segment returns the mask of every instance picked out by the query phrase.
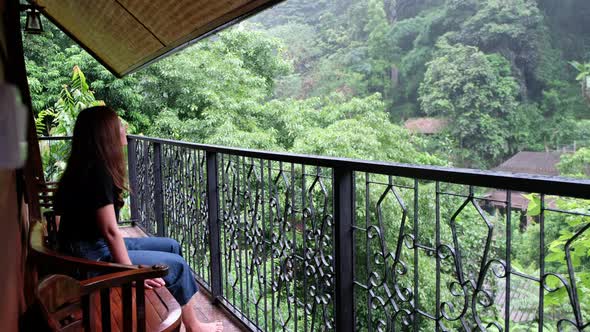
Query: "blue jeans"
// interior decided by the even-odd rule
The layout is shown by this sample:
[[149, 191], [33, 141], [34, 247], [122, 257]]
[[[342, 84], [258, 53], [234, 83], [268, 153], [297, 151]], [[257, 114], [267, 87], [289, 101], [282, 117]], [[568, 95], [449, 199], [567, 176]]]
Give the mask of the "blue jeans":
[[[158, 237], [148, 237], [146, 238], [124, 238], [130, 259], [133, 264], [138, 264], [151, 266], [157, 264], [163, 264], [167, 265], [169, 269], [169, 273], [163, 278], [168, 289], [181, 306], [185, 305], [198, 290], [198, 286], [186, 261], [182, 258], [181, 248], [178, 242], [170, 238]], [[112, 261], [112, 257], [105, 240], [101, 239], [97, 241], [87, 242], [75, 242], [68, 247], [73, 255], [96, 261]]]

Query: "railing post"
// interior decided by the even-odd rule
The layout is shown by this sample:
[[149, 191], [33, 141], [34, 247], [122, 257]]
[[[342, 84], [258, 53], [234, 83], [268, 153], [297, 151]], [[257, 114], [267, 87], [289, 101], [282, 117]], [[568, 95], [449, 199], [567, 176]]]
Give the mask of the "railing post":
[[157, 231], [157, 236], [164, 237], [167, 233], [165, 227], [163, 211], [163, 189], [162, 185], [161, 144], [156, 141], [153, 145], [153, 151], [154, 155], [153, 162], [154, 188], [154, 207]]
[[354, 331], [354, 325], [355, 321], [354, 312], [354, 289], [353, 248], [354, 244], [353, 239], [353, 216], [355, 203], [354, 200], [354, 192], [353, 173], [351, 169], [343, 168], [334, 168], [334, 191], [335, 205], [334, 209], [335, 217], [335, 303], [336, 310], [335, 317], [335, 330], [341, 332], [350, 331]]
[[133, 226], [135, 226], [137, 221], [139, 221], [139, 206], [138, 202], [137, 167], [136, 142], [135, 138], [127, 137], [128, 144], [127, 148], [128, 158], [128, 170], [130, 193], [130, 203], [131, 221]]
[[218, 167], [217, 152], [207, 152], [206, 154], [207, 192], [208, 220], [209, 228], [210, 261], [211, 275], [210, 285], [213, 298], [217, 299], [222, 296], [221, 256], [220, 245], [219, 203], [218, 180]]

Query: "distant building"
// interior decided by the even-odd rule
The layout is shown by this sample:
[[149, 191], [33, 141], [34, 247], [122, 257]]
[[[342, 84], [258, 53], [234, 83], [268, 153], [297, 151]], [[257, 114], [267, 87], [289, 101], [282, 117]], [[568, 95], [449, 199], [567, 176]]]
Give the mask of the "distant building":
[[448, 120], [443, 118], [423, 117], [418, 118], [410, 118], [404, 123], [404, 127], [413, 133], [430, 135], [440, 133], [446, 128], [448, 124]]
[[[516, 154], [501, 164], [491, 170], [514, 173], [523, 173], [550, 176], [556, 176], [560, 174], [556, 166], [560, 159], [562, 152], [553, 151], [549, 152], [541, 152], [521, 151]], [[525, 229], [532, 219], [526, 216], [529, 201], [523, 195], [528, 193], [513, 191], [510, 198], [512, 210], [520, 210], [522, 214], [521, 217], [521, 229]], [[507, 195], [505, 190], [495, 190], [485, 195], [485, 198], [490, 200], [486, 202], [487, 207], [504, 211], [506, 207]], [[545, 203], [551, 205], [556, 200], [550, 197]]]
[[[507, 196], [505, 190], [497, 190], [487, 193], [484, 197], [489, 200], [491, 200], [486, 203], [493, 208], [504, 210], [506, 206]], [[529, 201], [523, 195], [527, 193], [511, 191], [511, 206], [512, 210], [519, 210], [525, 212], [527, 211]]]
[[553, 152], [541, 152], [521, 151], [516, 154], [498, 166], [491, 170], [518, 173], [524, 173], [541, 175], [554, 176], [560, 175], [558, 169], [557, 171], [556, 165], [560, 160], [561, 152], [551, 151]]

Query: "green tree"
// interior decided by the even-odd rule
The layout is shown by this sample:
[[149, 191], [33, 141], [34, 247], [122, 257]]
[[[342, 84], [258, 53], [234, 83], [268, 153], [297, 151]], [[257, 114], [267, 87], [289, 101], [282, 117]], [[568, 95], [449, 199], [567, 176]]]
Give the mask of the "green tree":
[[219, 34], [219, 40], [209, 44], [212, 52], [219, 55], [228, 56], [230, 55], [239, 58], [242, 62], [242, 67], [258, 77], [264, 78], [268, 90], [272, 93], [274, 86], [274, 82], [276, 77], [290, 73], [292, 69], [289, 62], [284, 55], [285, 49], [282, 42], [275, 38], [271, 38], [259, 32], [233, 29]]
[[[288, 72], [290, 68], [289, 64], [282, 56], [280, 46], [274, 40], [264, 37], [258, 33], [249, 33], [242, 31], [231, 31], [220, 34], [219, 39], [206, 41], [172, 57], [164, 60], [148, 70], [150, 79], [142, 82], [142, 87], [145, 98], [143, 110], [154, 119], [154, 124], [146, 133], [154, 135], [210, 143], [271, 149], [275, 147], [272, 137], [272, 128], [266, 128], [257, 120], [261, 118], [261, 106], [270, 96], [275, 76]], [[251, 61], [250, 57], [256, 57], [256, 62]]]
[[304, 110], [306, 124], [294, 139], [291, 151], [304, 153], [366, 159], [425, 164], [445, 164], [442, 160], [421, 151], [425, 142], [418, 137], [413, 136], [405, 129], [391, 122], [385, 109], [385, 105], [378, 93], [366, 98], [354, 98], [347, 100], [341, 95], [334, 95], [319, 101], [315, 109]]
[[490, 0], [477, 2], [477, 12], [462, 23], [458, 31], [450, 32], [448, 38], [454, 42], [475, 46], [485, 53], [498, 53], [508, 60], [521, 85], [522, 95], [527, 95], [527, 86], [524, 82], [524, 78], [533, 74], [538, 61], [538, 52], [537, 48], [541, 25], [543, 19], [535, 0]]
[[391, 46], [388, 36], [390, 32], [390, 28], [387, 20], [383, 1], [375, 0], [368, 1], [368, 20], [365, 28], [368, 35], [367, 46], [369, 59], [369, 64], [371, 69], [368, 76], [369, 82], [369, 89], [373, 92], [380, 92], [386, 99], [391, 93], [391, 79], [392, 65], [390, 53]]
[[559, 169], [561, 175], [571, 177], [582, 178], [586, 178], [590, 177], [590, 148], [582, 148], [572, 154], [566, 154], [562, 155], [560, 161], [557, 165], [558, 171]]
[[590, 63], [583, 64], [576, 61], [574, 61], [570, 64], [578, 71], [578, 75], [576, 76], [576, 80], [580, 82], [582, 91], [582, 94], [590, 104]]
[[429, 115], [448, 117], [451, 121], [451, 132], [461, 150], [462, 157], [469, 166], [485, 167], [499, 161], [510, 152], [509, 140], [512, 133], [508, 132], [509, 124], [506, 118], [516, 111], [516, 96], [518, 92], [517, 84], [511, 75], [508, 62], [500, 55], [486, 55], [474, 47], [460, 44], [450, 45], [445, 42], [440, 42], [436, 56], [428, 65], [425, 78], [420, 87], [420, 100], [422, 109]]

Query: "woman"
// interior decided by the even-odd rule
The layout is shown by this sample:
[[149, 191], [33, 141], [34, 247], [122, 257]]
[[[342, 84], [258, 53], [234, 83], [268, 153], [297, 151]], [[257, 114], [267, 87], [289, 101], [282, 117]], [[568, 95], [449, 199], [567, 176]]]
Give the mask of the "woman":
[[55, 204], [56, 214], [60, 216], [59, 231], [58, 235], [61, 248], [73, 255], [94, 260], [110, 261], [125, 264], [141, 264], [145, 265], [166, 264], [170, 268], [167, 277], [145, 280], [145, 288], [166, 286], [182, 307], [182, 320], [188, 331], [222, 331], [222, 323], [203, 323], [198, 320], [194, 311], [195, 299], [194, 294], [199, 290], [189, 267], [181, 255], [179, 243], [169, 238], [122, 238], [117, 225], [120, 209], [123, 205], [122, 192], [127, 189], [123, 147], [127, 144], [125, 131], [116, 113], [106, 106], [98, 106], [81, 111], [75, 123], [71, 152], [66, 169], [60, 181]]

